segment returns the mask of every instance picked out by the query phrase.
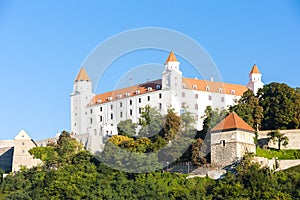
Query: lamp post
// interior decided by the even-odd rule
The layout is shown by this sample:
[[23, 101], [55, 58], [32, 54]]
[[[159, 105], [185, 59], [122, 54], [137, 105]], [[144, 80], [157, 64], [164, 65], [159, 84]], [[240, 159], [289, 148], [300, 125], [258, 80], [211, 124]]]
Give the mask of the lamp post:
[[188, 175], [190, 170], [189, 167], [190, 162], [188, 162], [186, 163], [187, 167], [187, 173]]
[[168, 170], [169, 162], [168, 161], [166, 162], [167, 166], [167, 172]]

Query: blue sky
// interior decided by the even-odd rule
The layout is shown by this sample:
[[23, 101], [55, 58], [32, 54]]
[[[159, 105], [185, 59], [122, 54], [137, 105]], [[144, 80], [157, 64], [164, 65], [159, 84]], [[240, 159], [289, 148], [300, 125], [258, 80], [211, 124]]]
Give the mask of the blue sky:
[[[0, 139], [12, 139], [21, 129], [25, 129], [33, 139], [39, 139], [54, 136], [56, 132], [70, 129], [70, 102], [69, 98], [72, 88], [74, 79], [81, 65], [90, 52], [99, 44], [111, 36], [130, 29], [146, 27], [161, 27], [175, 30], [187, 35], [195, 40], [204, 47], [216, 64], [224, 81], [232, 83], [247, 84], [249, 71], [255, 61], [263, 74], [264, 83], [275, 82], [284, 82], [293, 87], [300, 86], [299, 76], [300, 72], [300, 4], [297, 0], [286, 1], [274, 0], [261, 0], [243, 1], [236, 0], [220, 1], [213, 0], [207, 1], [184, 1], [164, 0], [140, 1], [134, 0], [120, 1], [27, 1], [1, 0], [0, 5], [0, 46], [1, 76], [0, 80], [1, 90]], [[167, 57], [167, 52], [151, 52], [140, 54], [134, 54], [115, 64], [126, 65], [154, 62], [163, 63]], [[115, 86], [109, 82], [98, 86], [99, 92], [111, 89]], [[187, 70], [183, 75], [192, 75]]]

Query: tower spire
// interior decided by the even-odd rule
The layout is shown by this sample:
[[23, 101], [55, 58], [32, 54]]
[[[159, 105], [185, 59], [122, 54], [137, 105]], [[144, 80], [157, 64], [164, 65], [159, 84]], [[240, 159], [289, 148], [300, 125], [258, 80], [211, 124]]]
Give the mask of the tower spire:
[[261, 74], [256, 64], [254, 64], [251, 71], [250, 70], [250, 75], [253, 74]]
[[171, 62], [178, 62], [176, 57], [173, 51], [171, 51], [166, 61], [166, 63]]
[[75, 82], [82, 81], [90, 81], [90, 79], [85, 69], [85, 68], [82, 67], [79, 72], [75, 80]]

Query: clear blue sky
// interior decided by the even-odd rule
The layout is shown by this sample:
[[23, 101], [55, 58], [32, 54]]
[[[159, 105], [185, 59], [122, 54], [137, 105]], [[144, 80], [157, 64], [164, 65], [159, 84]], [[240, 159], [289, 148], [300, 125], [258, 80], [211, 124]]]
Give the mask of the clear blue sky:
[[[25, 129], [34, 140], [54, 136], [56, 132], [70, 129], [70, 102], [69, 98], [72, 88], [74, 79], [82, 63], [91, 50], [97, 45], [109, 37], [123, 31], [135, 28], [146, 27], [160, 27], [172, 29], [183, 33], [194, 39], [205, 48], [217, 65], [224, 81], [232, 83], [246, 84], [248, 80], [248, 74], [255, 60], [263, 75], [264, 83], [274, 82], [284, 82], [293, 87], [300, 86], [300, 2], [296, 0], [262, 0], [243, 1], [237, 0], [218, 1], [214, 0], [200, 1], [186, 1], [162, 0], [140, 1], [134, 0], [120, 1], [25, 1], [1, 0], [0, 5], [0, 59], [1, 73], [0, 84], [1, 90], [0, 139], [12, 139], [21, 129]], [[159, 63], [164, 63], [167, 54], [155, 54], [149, 53], [149, 58], [144, 54], [143, 58], [131, 56], [131, 59], [142, 59]], [[106, 84], [105, 89], [110, 89], [110, 83]]]

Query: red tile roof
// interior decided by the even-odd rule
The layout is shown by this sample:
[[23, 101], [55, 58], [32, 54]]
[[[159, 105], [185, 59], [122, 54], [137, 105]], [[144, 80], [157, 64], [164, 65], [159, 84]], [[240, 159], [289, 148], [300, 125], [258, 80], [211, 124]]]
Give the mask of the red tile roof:
[[[210, 92], [228, 94], [242, 96], [244, 92], [245, 92], [248, 90], [246, 86], [235, 84], [224, 83], [220, 82], [216, 82], [204, 80], [200, 80], [191, 78], [183, 78], [182, 81], [185, 86], [185, 88], [190, 89], [192, 89], [200, 91], [206, 91]], [[223, 91], [221, 92], [220, 93], [220, 88]]]
[[209, 131], [212, 132], [222, 132], [227, 131], [234, 130], [238, 129], [253, 132], [255, 132], [255, 130], [251, 127], [242, 119], [234, 112], [232, 112], [224, 119], [218, 124], [213, 128]]
[[[129, 95], [128, 97], [136, 96], [141, 94], [150, 93], [156, 91], [161, 90], [161, 79], [141, 84], [120, 89], [113, 91], [112, 91], [97, 95], [92, 99], [91, 104], [92, 105], [104, 103], [116, 100], [120, 98], [126, 98], [126, 93], [130, 94]], [[156, 87], [159, 86], [159, 88]], [[99, 101], [100, 99], [101, 101], [101, 102]]]
[[256, 64], [254, 64], [250, 73], [251, 74], [260, 74], [260, 72]]
[[173, 51], [171, 51], [166, 61], [166, 63], [169, 62], [177, 62], [177, 59]]
[[90, 79], [85, 69], [83, 68], [81, 68], [75, 80], [76, 81], [90, 81]]

